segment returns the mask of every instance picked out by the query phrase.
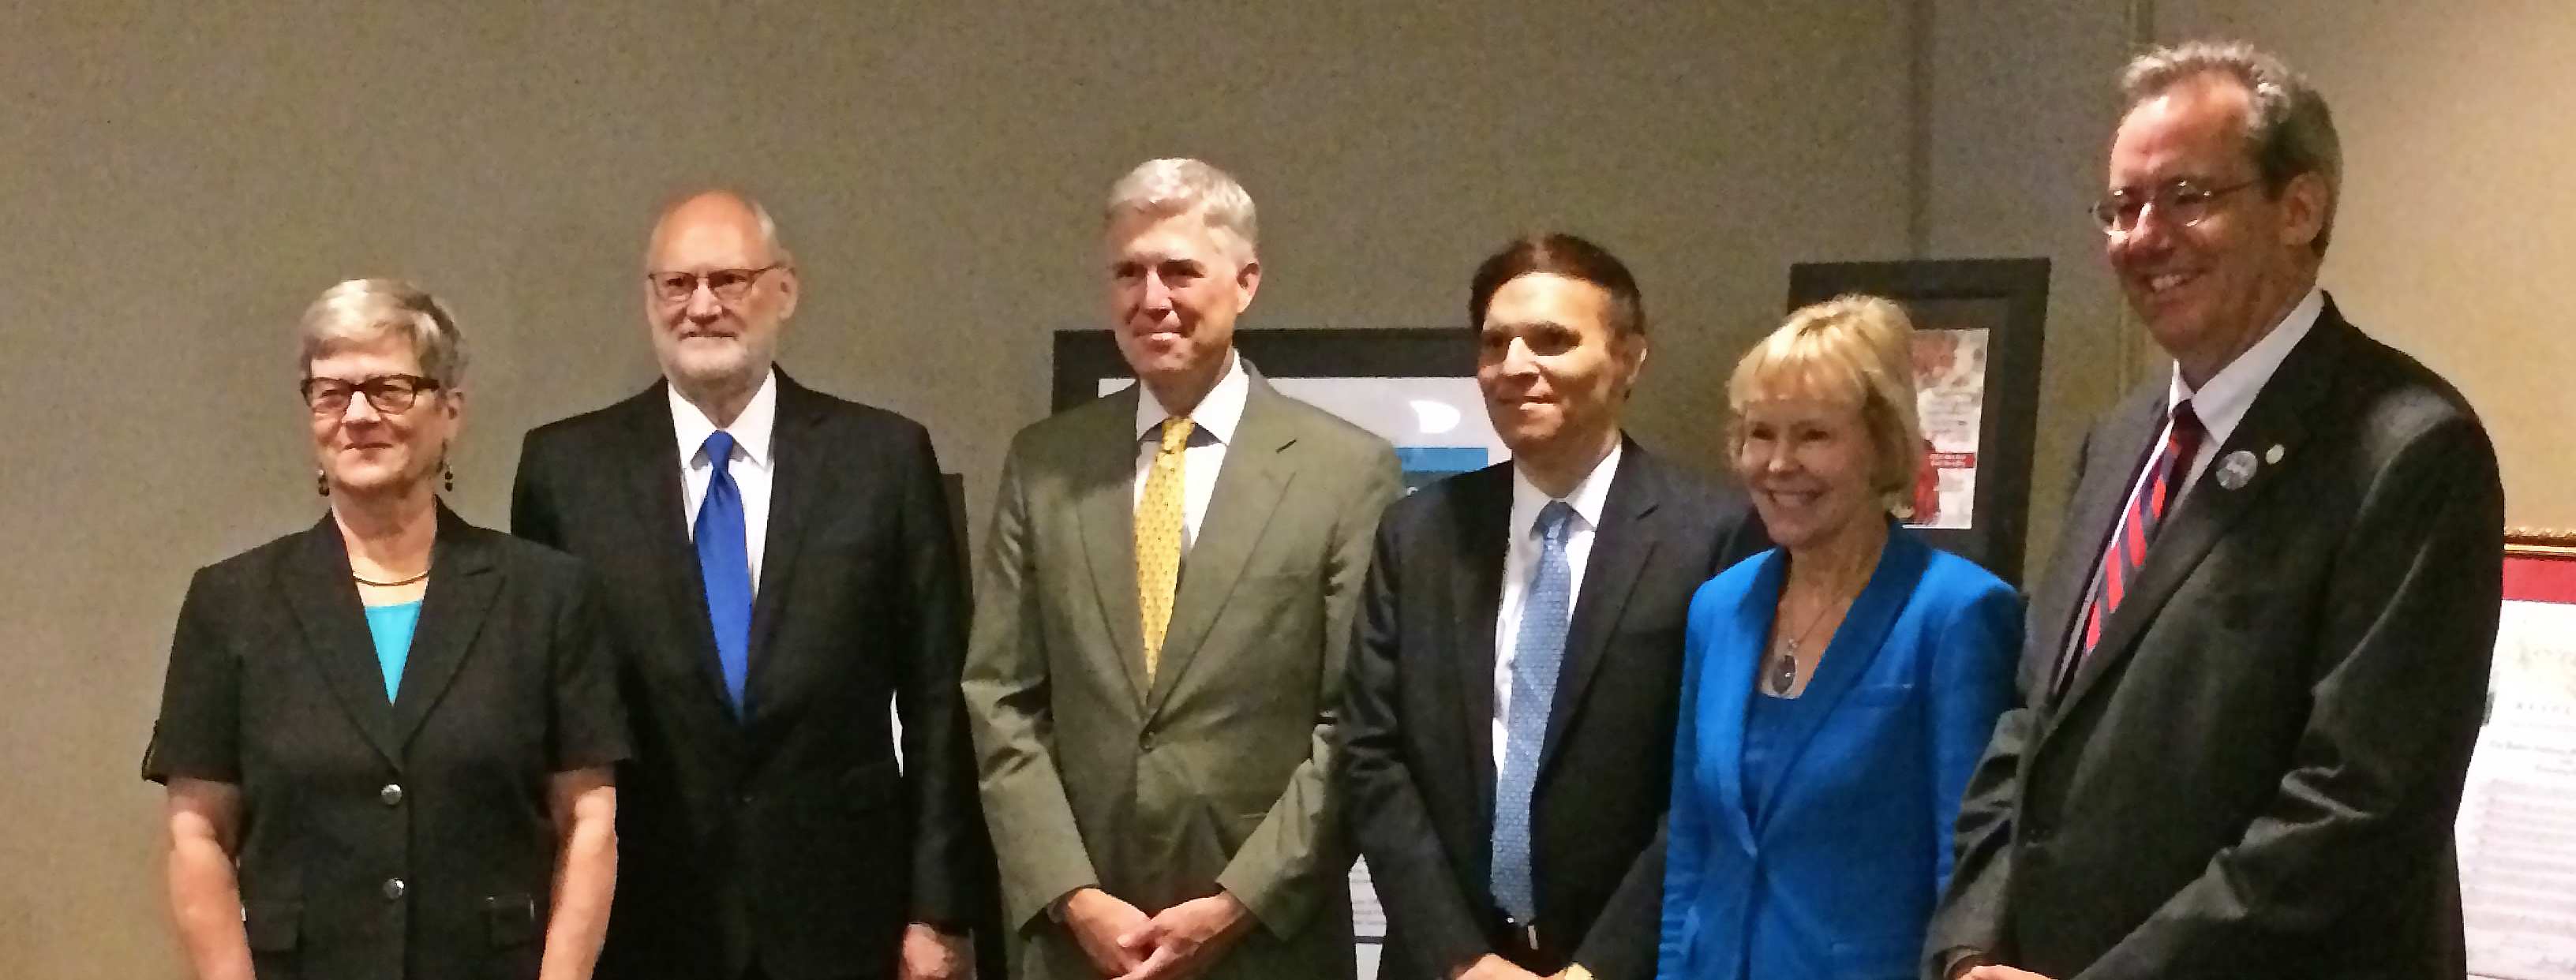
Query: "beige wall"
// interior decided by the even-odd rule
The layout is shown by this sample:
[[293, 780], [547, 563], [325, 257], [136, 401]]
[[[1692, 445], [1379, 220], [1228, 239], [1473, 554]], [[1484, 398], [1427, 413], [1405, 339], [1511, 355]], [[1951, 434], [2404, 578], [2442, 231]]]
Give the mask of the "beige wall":
[[2576, 330], [2564, 310], [2571, 274], [2576, 274], [2576, 189], [2568, 165], [2576, 159], [2576, 76], [2566, 60], [2576, 49], [2576, 5], [2559, 0], [2420, 0], [2366, 3], [2164, 0], [2157, 9], [2157, 33], [2168, 38], [2239, 35], [2274, 48], [2328, 94], [2346, 153], [2346, 189], [2323, 279], [2349, 317], [2367, 331], [2409, 352], [2454, 382], [2477, 408], [2494, 436], [2503, 467], [2510, 524], [2576, 530], [2576, 440], [2568, 434], [2576, 403]]
[[1096, 202], [1112, 177], [1146, 156], [1194, 153], [1236, 170], [1261, 201], [1269, 275], [1252, 324], [1363, 326], [1455, 324], [1472, 263], [1513, 232], [1560, 224], [1595, 235], [1635, 263], [1659, 326], [1636, 426], [1668, 450], [1712, 463], [1719, 379], [1739, 349], [1777, 317], [1791, 260], [1904, 254], [1909, 49], [1903, 1], [1512, 5], [1463, 0], [1197, 5], [1033, 0], [987, 16], [946, 4], [678, 4], [608, 20], [581, 4], [488, 2], [176, 4], [63, 0], [14, 11], [0, 39], [0, 269], [1, 538], [12, 552], [0, 585], [0, 976], [33, 980], [175, 976], [158, 897], [157, 793], [133, 777], [156, 700], [172, 615], [190, 569], [303, 525], [319, 513], [292, 383], [290, 321], [310, 295], [351, 274], [409, 275], [453, 303], [477, 357], [456, 502], [469, 517], [498, 524], [520, 431], [634, 391], [651, 376], [634, 281], [643, 228], [660, 198], [705, 181], [741, 183], [769, 198], [806, 270], [807, 293], [784, 360], [804, 380], [924, 419], [980, 511], [1007, 435], [1044, 409], [1047, 330], [1096, 323]]
[[2051, 260], [2051, 287], [2032, 477], [2024, 581], [2031, 581], [2051, 560], [2074, 457], [2088, 425], [2141, 372], [2143, 357], [2101, 256], [2101, 236], [2082, 210], [2098, 195], [2116, 97], [2109, 80], [2132, 36], [2128, 4], [2109, 0], [1937, 0], [1926, 44], [1931, 146], [1922, 199], [1928, 235], [1922, 254], [1942, 258], [2044, 256]]
[[2080, 208], [2097, 190], [2113, 110], [2109, 77], [2138, 24], [2163, 37], [2237, 32], [2279, 49], [2324, 85], [2343, 123], [2352, 179], [2327, 282], [2360, 323], [2457, 380], [2497, 433], [2515, 522], [2576, 528], [2576, 454], [2556, 424], [2576, 414], [2576, 344], [2541, 292], [2576, 263], [2562, 118], [2576, 118], [2576, 83], [2551, 56], [2576, 48], [2576, 9], [2552, 0], [2381, 3], [2083, 0], [1798, 1], [1522, 6], [1450, 0], [1402, 5], [1330, 2], [1211, 12], [1179, 5], [1037, 0], [988, 16], [928, 3], [705, 5], [611, 22], [564, 3], [172, 4], [58, 1], [15, 14], [0, 42], [0, 268], [1, 537], [15, 554], [0, 582], [0, 977], [175, 976], [158, 900], [156, 793], [132, 778], [187, 571], [314, 518], [285, 325], [312, 293], [349, 274], [406, 274], [440, 292], [464, 318], [478, 362], [457, 503], [471, 518], [498, 524], [520, 431], [635, 390], [651, 376], [632, 279], [643, 226], [665, 195], [709, 182], [741, 183], [769, 198], [808, 274], [785, 362], [807, 382], [921, 417], [980, 512], [1005, 438], [1044, 409], [1047, 331], [1097, 321], [1092, 252], [1097, 196], [1122, 168], [1152, 154], [1201, 154], [1237, 171], [1262, 203], [1269, 274], [1251, 325], [1451, 325], [1473, 261], [1512, 232], [1560, 223], [1597, 236], [1636, 264], [1660, 326], [1635, 426], [1665, 448], [1710, 465], [1724, 368], [1778, 314], [1788, 262], [1807, 259], [2046, 254], [2055, 260], [2030, 562], [2044, 561], [2075, 440], [2125, 382], [2156, 369], [2124, 317]]
[[2576, 258], [2576, 237], [2564, 227], [2576, 210], [2576, 187], [2564, 175], [2576, 142], [2557, 121], [2576, 117], [2576, 76], [2565, 69], [2565, 53], [2576, 49], [2576, 6], [2554, 0], [2408, 0], [2361, 4], [2305, 0], [1936, 0], [1927, 40], [1931, 159], [1919, 206], [1927, 210], [1927, 256], [2043, 254], [2055, 260], [2030, 535], [2034, 571], [2053, 542], [2072, 454], [2089, 420], [2136, 378], [2161, 375], [2166, 365], [2128, 315], [2081, 209], [2098, 193], [2117, 111], [2114, 75], [2134, 39], [2244, 38], [2277, 51], [2324, 90], [2336, 112], [2347, 156], [2347, 188], [2323, 283], [2363, 329], [2419, 358], [2458, 385], [2486, 419], [2502, 459], [2511, 525], [2576, 529], [2576, 447], [2564, 420], [2576, 417], [2576, 332], [2549, 310]]

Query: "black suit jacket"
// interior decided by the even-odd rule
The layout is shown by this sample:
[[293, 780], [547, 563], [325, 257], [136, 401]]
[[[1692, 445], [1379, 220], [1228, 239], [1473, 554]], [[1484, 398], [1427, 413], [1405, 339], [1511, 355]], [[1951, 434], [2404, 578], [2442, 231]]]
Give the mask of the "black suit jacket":
[[[1380, 975], [1388, 980], [1440, 980], [1480, 956], [1506, 949], [1506, 925], [1488, 887], [1495, 784], [1492, 737], [1495, 642], [1514, 478], [1507, 463], [1440, 481], [1395, 504], [1381, 521], [1353, 649], [1342, 729], [1349, 819], [1390, 924]], [[1649, 977], [1654, 972], [1664, 865], [1664, 833], [1688, 607], [1695, 590], [1718, 571], [1769, 546], [1741, 491], [1702, 482], [1628, 442], [1612, 482], [1576, 601], [1533, 800], [1533, 856], [1539, 962], [1522, 964], [1548, 974], [1576, 962], [1606, 980]]]
[[201, 570], [192, 581], [178, 620], [159, 719], [143, 773], [154, 781], [188, 778], [232, 784], [242, 792], [241, 836], [235, 852], [247, 939], [260, 977], [483, 977], [533, 980], [537, 975], [559, 842], [548, 806], [554, 773], [614, 764], [628, 753], [605, 621], [590, 582], [571, 558], [470, 525], [441, 507], [426, 593], [394, 699], [390, 699], [338, 527], [332, 518]]
[[[1927, 943], [1927, 973], [1954, 946], [1982, 950], [2055, 978], [2452, 977], [2465, 973], [2452, 826], [2482, 711], [2500, 605], [2502, 493], [2492, 444], [2465, 400], [2430, 370], [2355, 330], [2331, 305], [2292, 351], [2147, 551], [2146, 563], [2063, 696], [2051, 697], [2053, 673], [2080, 619], [2092, 571], [2163, 420], [2166, 383], [2143, 386], [2089, 434], [2058, 555], [2032, 601], [2021, 680], [2027, 703], [2005, 715], [1962, 804], [1957, 870]], [[2254, 471], [2234, 489], [2217, 477], [2235, 454]]]
[[[967, 612], [963, 571], [932, 445], [924, 428], [895, 414], [815, 393], [778, 374], [775, 468], [764, 558], [753, 611], [745, 715], [737, 719], [724, 688], [682, 494], [682, 462], [664, 384], [605, 409], [548, 425], [527, 435], [514, 494], [513, 531], [588, 559], [604, 582], [621, 641], [622, 675], [637, 729], [637, 758], [621, 772], [620, 882], [599, 975], [604, 979], [737, 977], [754, 959], [772, 979], [892, 975], [907, 922], [960, 926], [989, 899], [990, 873], [958, 691]], [[902, 766], [898, 767], [894, 709], [900, 711]]]

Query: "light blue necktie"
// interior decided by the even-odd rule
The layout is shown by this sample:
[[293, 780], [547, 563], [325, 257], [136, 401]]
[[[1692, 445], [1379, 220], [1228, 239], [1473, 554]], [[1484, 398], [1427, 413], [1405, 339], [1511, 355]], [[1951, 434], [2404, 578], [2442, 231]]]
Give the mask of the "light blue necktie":
[[1491, 877], [1495, 901], [1516, 923], [1527, 924], [1535, 919], [1534, 878], [1531, 861], [1532, 803], [1539, 762], [1567, 638], [1572, 602], [1572, 577], [1565, 545], [1573, 510], [1563, 501], [1552, 501], [1541, 509], [1532, 532], [1542, 538], [1542, 548], [1521, 612], [1516, 638], [1507, 716], [1505, 754], [1497, 785]]
[[727, 691], [738, 716], [744, 703], [753, 590], [747, 553], [746, 519], [740, 489], [728, 471], [735, 440], [727, 432], [718, 431], [708, 436], [703, 449], [713, 468], [706, 495], [695, 521], [694, 536], [714, 638]]

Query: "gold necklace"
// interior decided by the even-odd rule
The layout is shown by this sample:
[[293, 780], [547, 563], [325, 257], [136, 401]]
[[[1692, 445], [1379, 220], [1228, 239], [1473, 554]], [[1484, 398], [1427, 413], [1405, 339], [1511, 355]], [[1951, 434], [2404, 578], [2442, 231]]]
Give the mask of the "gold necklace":
[[402, 579], [389, 581], [378, 581], [369, 579], [352, 572], [352, 579], [362, 585], [383, 588], [398, 587], [417, 583], [425, 579], [431, 573], [427, 567], [419, 573]]

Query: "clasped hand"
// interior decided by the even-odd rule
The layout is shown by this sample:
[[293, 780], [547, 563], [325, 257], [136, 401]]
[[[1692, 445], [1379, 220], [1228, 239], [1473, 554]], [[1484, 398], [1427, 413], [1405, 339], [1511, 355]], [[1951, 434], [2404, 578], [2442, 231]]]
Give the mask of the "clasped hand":
[[1104, 977], [1119, 980], [1183, 980], [1200, 975], [1220, 959], [1235, 940], [1254, 923], [1247, 909], [1233, 896], [1224, 893], [1181, 903], [1150, 917], [1124, 901], [1095, 888], [1085, 888], [1065, 901], [1064, 922], [1093, 966]]

